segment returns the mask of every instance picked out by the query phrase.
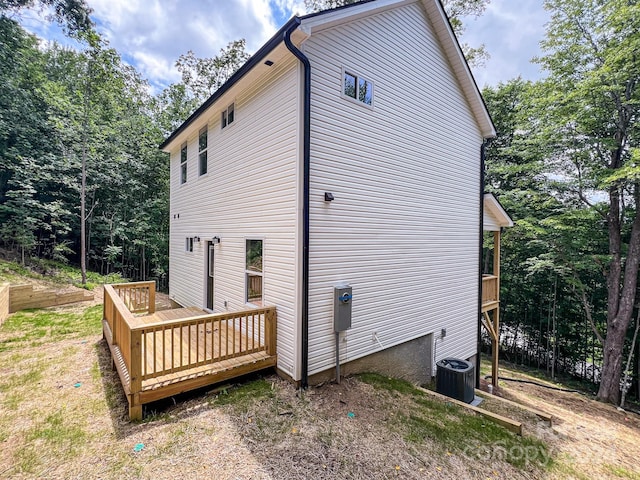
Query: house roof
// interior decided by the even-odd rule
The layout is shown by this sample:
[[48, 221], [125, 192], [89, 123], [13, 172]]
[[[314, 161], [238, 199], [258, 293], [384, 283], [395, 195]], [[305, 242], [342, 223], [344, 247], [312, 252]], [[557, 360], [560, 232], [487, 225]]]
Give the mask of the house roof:
[[485, 215], [489, 215], [497, 227], [514, 227], [514, 222], [500, 203], [498, 199], [491, 193], [484, 193], [484, 207]]
[[296, 25], [299, 33], [293, 43], [300, 44], [315, 31], [319, 31], [382, 11], [404, 5], [419, 2], [423, 5], [446, 55], [479, 126], [484, 139], [494, 137], [496, 133], [491, 117], [455, 35], [440, 0], [365, 0], [359, 2], [299, 17], [294, 16], [287, 22], [238, 70], [210, 97], [196, 110], [160, 145], [160, 149], [168, 152], [175, 141], [184, 142], [194, 122], [254, 69], [260, 66], [262, 61], [279, 46], [283, 43], [285, 32]]

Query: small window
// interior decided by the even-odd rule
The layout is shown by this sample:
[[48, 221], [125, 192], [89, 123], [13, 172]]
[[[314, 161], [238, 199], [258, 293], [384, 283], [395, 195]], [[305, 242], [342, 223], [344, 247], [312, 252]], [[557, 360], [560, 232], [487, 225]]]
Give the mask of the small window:
[[373, 83], [370, 81], [351, 73], [345, 71], [343, 77], [343, 94], [347, 97], [352, 98], [360, 102], [370, 106], [372, 105], [373, 95]]
[[203, 175], [207, 173], [208, 170], [207, 157], [208, 127], [204, 127], [199, 134], [199, 175]]
[[234, 104], [230, 104], [227, 109], [222, 111], [221, 118], [221, 128], [224, 128], [234, 122], [235, 114]]
[[194, 238], [192, 237], [189, 237], [185, 238], [185, 251], [188, 252], [193, 252], [193, 248]]
[[181, 184], [182, 184], [186, 183], [187, 179], [187, 145], [188, 144], [184, 143], [181, 148], [181, 152], [180, 157], [181, 161], [180, 166], [180, 172]]
[[245, 272], [246, 294], [246, 302], [259, 306], [263, 305], [263, 240], [246, 240], [246, 261]]

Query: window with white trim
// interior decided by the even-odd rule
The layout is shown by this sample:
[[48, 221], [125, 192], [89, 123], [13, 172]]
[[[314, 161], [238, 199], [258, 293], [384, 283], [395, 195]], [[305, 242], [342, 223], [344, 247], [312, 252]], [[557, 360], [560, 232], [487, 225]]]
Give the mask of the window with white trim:
[[180, 159], [180, 183], [182, 184], [186, 183], [187, 179], [187, 144], [186, 142], [181, 146]]
[[235, 108], [233, 103], [226, 108], [228, 109], [223, 110], [221, 114], [221, 128], [224, 128], [223, 129], [229, 125], [234, 122], [235, 116]]
[[246, 302], [259, 306], [263, 305], [263, 240], [246, 239], [245, 288], [246, 292], [245, 297]]
[[368, 106], [372, 106], [373, 96], [373, 84], [372, 82], [346, 70], [343, 72], [343, 95], [358, 101]]
[[206, 126], [200, 130], [198, 143], [199, 155], [199, 176], [206, 174], [208, 170], [207, 148], [208, 142], [208, 127]]

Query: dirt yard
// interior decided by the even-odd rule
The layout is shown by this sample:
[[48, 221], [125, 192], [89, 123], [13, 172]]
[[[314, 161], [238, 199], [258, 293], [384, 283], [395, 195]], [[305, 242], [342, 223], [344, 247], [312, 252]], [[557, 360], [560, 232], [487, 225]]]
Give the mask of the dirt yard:
[[[517, 437], [477, 417], [464, 415], [456, 407], [434, 402], [403, 383], [375, 376], [344, 379], [340, 385], [328, 384], [301, 392], [271, 373], [179, 396], [150, 406], [142, 423], [128, 422], [127, 404], [116, 374], [111, 371], [108, 350], [100, 335], [101, 307], [84, 304], [11, 316], [0, 329], [0, 478], [89, 478], [112, 479], [157, 478], [273, 479], [452, 479], [607, 478], [640, 479], [640, 417], [593, 401], [580, 394], [559, 392], [527, 384], [504, 383], [501, 390], [507, 397], [552, 414], [557, 418], [552, 428], [533, 415], [501, 405], [498, 400], [487, 401], [483, 406], [525, 423], [525, 439]], [[512, 371], [502, 372], [512, 377], [522, 374]]]

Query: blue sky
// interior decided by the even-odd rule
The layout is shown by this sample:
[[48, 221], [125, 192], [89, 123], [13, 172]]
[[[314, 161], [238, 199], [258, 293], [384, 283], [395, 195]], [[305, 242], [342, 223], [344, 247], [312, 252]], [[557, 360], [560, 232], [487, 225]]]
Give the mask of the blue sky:
[[[156, 91], [180, 78], [174, 64], [180, 55], [192, 49], [198, 57], [213, 56], [231, 41], [245, 37], [249, 52], [254, 52], [292, 15], [305, 13], [304, 0], [87, 0], [94, 12], [92, 16], [102, 34], [127, 62], [135, 66], [150, 83]], [[544, 34], [544, 25], [549, 17], [542, 7], [542, 0], [492, 0], [483, 17], [468, 20], [461, 41], [473, 46], [484, 43], [491, 56], [484, 67], [474, 68], [474, 75], [479, 86], [494, 85], [518, 76], [534, 81], [542, 75], [537, 66], [530, 63], [531, 58], [540, 53], [538, 45]], [[22, 25], [43, 38], [68, 43], [57, 27], [43, 20], [41, 11], [22, 16]]]

